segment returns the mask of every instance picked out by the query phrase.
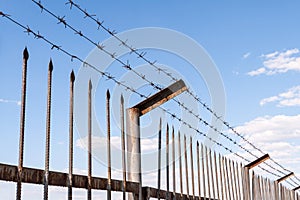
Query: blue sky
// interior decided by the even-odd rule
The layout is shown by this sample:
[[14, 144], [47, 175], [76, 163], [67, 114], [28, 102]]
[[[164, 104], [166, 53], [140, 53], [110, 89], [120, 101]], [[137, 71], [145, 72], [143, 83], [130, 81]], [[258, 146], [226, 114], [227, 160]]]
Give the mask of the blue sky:
[[[174, 30], [189, 36], [203, 47], [217, 66], [223, 81], [226, 97], [226, 120], [252, 142], [290, 170], [300, 175], [299, 161], [300, 145], [299, 141], [300, 131], [299, 121], [300, 91], [299, 75], [300, 67], [300, 46], [298, 22], [300, 18], [298, 1], [283, 2], [279, 1], [194, 1], [183, 3], [179, 1], [151, 1], [146, 2], [134, 1], [103, 1], [99, 3], [84, 1], [76, 1], [91, 13], [96, 14], [100, 21], [104, 20], [104, 25], [119, 32], [146, 27], [160, 27]], [[19, 124], [22, 51], [26, 45], [29, 51], [28, 88], [25, 149], [25, 166], [44, 168], [44, 154], [47, 66], [51, 56], [54, 64], [51, 157], [50, 170], [66, 170], [68, 166], [68, 124], [68, 77], [72, 68], [77, 75], [81, 66], [79, 62], [74, 62], [57, 50], [51, 50], [47, 44], [24, 33], [22, 29], [4, 18], [0, 19], [0, 75], [0, 128], [1, 132], [0, 151], [0, 162], [17, 165]], [[28, 0], [0, 1], [0, 11], [9, 14], [24, 25], [28, 25], [33, 29], [82, 58], [86, 58], [95, 47], [66, 29], [54, 19]], [[60, 16], [64, 16], [68, 22], [81, 30], [96, 42], [104, 41], [110, 36], [100, 29], [91, 21], [84, 18], [75, 8], [71, 10], [62, 2], [41, 1], [47, 8]], [[172, 55], [150, 50], [149, 57], [173, 68], [187, 79], [194, 72], [186, 71], [183, 65], [188, 64]], [[95, 114], [100, 123], [104, 122], [104, 92], [115, 87], [113, 83], [101, 79], [97, 88], [96, 98], [101, 102], [94, 107], [100, 112]], [[86, 169], [86, 153], [80, 142], [79, 135], [76, 135], [75, 166], [79, 173]], [[211, 100], [205, 83], [200, 77], [197, 81], [192, 75], [190, 80], [200, 97], [209, 104]], [[0, 188], [0, 197], [14, 199], [14, 185], [1, 183], [7, 189], [6, 193]], [[115, 68], [113, 64], [107, 71], [120, 77], [127, 72]], [[209, 120], [209, 114], [199, 106], [199, 112]], [[65, 193], [53, 189], [53, 194], [63, 198]], [[124, 59], [133, 59], [132, 63], [139, 65], [143, 64], [129, 55]], [[95, 170], [94, 175], [107, 176], [100, 170]], [[113, 128], [115, 139], [118, 140], [118, 128]], [[134, 96], [130, 101], [132, 105], [140, 100]], [[95, 162], [95, 168], [101, 168], [101, 163]], [[177, 109], [171, 103], [166, 108]], [[241, 151], [229, 143], [228, 145], [237, 151]], [[168, 122], [178, 125], [166, 116]], [[148, 88], [144, 88], [144, 92], [153, 92]], [[41, 189], [37, 195], [43, 194]]]

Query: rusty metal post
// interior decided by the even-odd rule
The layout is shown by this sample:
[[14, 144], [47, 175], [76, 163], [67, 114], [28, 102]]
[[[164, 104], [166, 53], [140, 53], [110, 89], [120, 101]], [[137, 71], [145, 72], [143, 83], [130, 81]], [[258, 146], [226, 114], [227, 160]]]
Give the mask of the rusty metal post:
[[191, 167], [192, 185], [192, 190], [193, 200], [195, 197], [195, 189], [194, 185], [195, 187], [194, 180], [194, 173], [193, 158], [193, 154], [192, 137], [190, 137], [190, 151]]
[[52, 76], [53, 66], [51, 58], [49, 63], [48, 70], [48, 82], [47, 106], [46, 126], [46, 138], [45, 157], [45, 165], [44, 184], [44, 200], [47, 200], [48, 198], [48, 193], [49, 175], [49, 165], [50, 147], [50, 134], [51, 116], [51, 99], [52, 81]]
[[123, 200], [126, 200], [126, 163], [125, 146], [125, 128], [124, 111], [124, 100], [123, 95], [121, 95], [120, 102], [120, 114], [121, 132], [121, 137], [122, 155], [122, 161], [123, 179], [122, 189], [123, 195]]
[[218, 175], [217, 163], [216, 152], [213, 152], [214, 162], [215, 169], [216, 181], [216, 189], [217, 193], [216, 191], [217, 197], [214, 198], [219, 199], [220, 199], [219, 190], [219, 180], [220, 174]]
[[221, 195], [221, 199], [224, 200], [224, 196], [223, 181], [223, 174], [224, 174], [222, 170], [223, 166], [222, 168], [222, 161], [221, 156], [222, 155], [218, 154], [219, 160], [219, 172], [220, 176], [219, 174], [220, 178], [220, 183]]
[[226, 158], [222, 157], [224, 158], [222, 159], [224, 168], [223, 168], [225, 176], [224, 178], [226, 187], [225, 190], [226, 188], [226, 199], [231, 200], [230, 190], [229, 179], [227, 162]]
[[199, 193], [198, 197], [200, 198], [201, 196], [201, 192], [200, 177], [200, 158], [199, 147], [199, 143], [197, 140], [197, 167], [198, 171], [197, 169], [198, 173], [198, 195]]
[[[140, 186], [139, 187], [139, 200], [141, 200], [142, 192], [142, 186], [141, 165], [141, 156], [140, 135], [140, 110], [137, 108], [130, 108], [126, 110], [127, 117], [126, 115], [126, 119], [127, 123], [126, 129], [127, 141], [127, 162], [129, 171], [128, 174], [128, 180], [132, 182], [139, 182]], [[133, 194], [128, 194], [128, 199], [133, 200], [134, 198]]]
[[167, 123], [166, 138], [166, 186], [167, 194], [166, 199], [169, 199], [169, 127]]
[[90, 200], [92, 199], [92, 195], [91, 191], [92, 185], [92, 155], [91, 157], [92, 151], [92, 109], [91, 107], [92, 103], [92, 99], [91, 95], [92, 91], [92, 84], [91, 80], [89, 80], [88, 89], [88, 184], [87, 199]]
[[[127, 109], [127, 132], [126, 130], [127, 135], [128, 165], [129, 171], [128, 176], [130, 181], [140, 182], [139, 193], [139, 200], [143, 199], [142, 198], [142, 185], [141, 162], [141, 158], [140, 135], [140, 117], [178, 95], [187, 90], [185, 83], [181, 79], [168, 87], [159, 91], [159, 92], [153, 95], [131, 108]], [[132, 195], [129, 195], [130, 199], [131, 200], [133, 199]]]
[[175, 139], [174, 130], [174, 126], [172, 129], [172, 165], [173, 181], [173, 199], [176, 199], [175, 195], [176, 193], [176, 183], [175, 168]]
[[162, 122], [161, 117], [159, 123], [158, 139], [158, 177], [157, 181], [159, 182], [157, 182], [158, 188], [158, 192], [157, 196], [158, 200], [160, 200], [160, 196], [161, 180], [161, 140], [162, 126]]
[[212, 198], [215, 199], [215, 190], [214, 175], [213, 170], [214, 168], [212, 164], [212, 152], [210, 148], [209, 150], [208, 156], [209, 158], [210, 172], [212, 184], [211, 186], [212, 192]]
[[237, 197], [238, 199], [242, 199], [241, 193], [240, 190], [240, 175], [239, 170], [240, 172], [239, 168], [239, 164], [237, 163], [235, 163], [235, 170], [236, 174], [235, 172], [236, 182], [235, 180], [236, 185]]
[[182, 180], [183, 182], [182, 169], [182, 157], [181, 144], [181, 140], [180, 131], [178, 131], [178, 144], [179, 160], [179, 164], [180, 180], [180, 187], [181, 199], [183, 195], [183, 185]]
[[108, 174], [107, 191], [107, 200], [111, 200], [111, 148], [110, 131], [110, 94], [109, 90], [107, 90], [106, 95], [106, 108], [107, 126], [107, 150], [108, 168]]
[[203, 183], [203, 195], [205, 200], [206, 200], [206, 190], [205, 175], [205, 167], [204, 160], [205, 152], [203, 144], [201, 142], [201, 150], [202, 164], [202, 169]]
[[205, 147], [206, 164], [206, 168], [207, 178], [208, 194], [208, 198], [211, 199], [210, 186], [211, 188], [210, 181], [210, 176], [209, 163], [208, 150], [206, 146]]
[[189, 181], [188, 174], [188, 167], [187, 154], [187, 150], [186, 139], [186, 135], [184, 135], [184, 147], [185, 163], [186, 179], [186, 183], [187, 195], [189, 199], [189, 183], [188, 179]]
[[72, 200], [72, 195], [73, 177], [73, 127], [74, 109], [74, 85], [75, 77], [73, 69], [70, 75], [70, 93], [69, 112], [69, 166], [68, 185], [68, 200]]
[[26, 95], [27, 75], [27, 62], [29, 58], [29, 54], [26, 47], [25, 48], [23, 52], [23, 56], [22, 75], [22, 83], [21, 102], [20, 121], [20, 129], [19, 148], [19, 154], [18, 171], [17, 190], [16, 194], [16, 198], [17, 200], [21, 200], [22, 179], [22, 177], [23, 159], [24, 153], [24, 142], [25, 122], [25, 115], [26, 99]]
[[229, 173], [230, 186], [231, 190], [232, 198], [235, 199], [236, 199], [236, 196], [235, 189], [233, 181], [234, 179], [233, 174], [234, 176], [234, 170], [232, 166], [233, 166], [232, 162], [233, 163], [230, 159], [226, 160], [228, 161]]

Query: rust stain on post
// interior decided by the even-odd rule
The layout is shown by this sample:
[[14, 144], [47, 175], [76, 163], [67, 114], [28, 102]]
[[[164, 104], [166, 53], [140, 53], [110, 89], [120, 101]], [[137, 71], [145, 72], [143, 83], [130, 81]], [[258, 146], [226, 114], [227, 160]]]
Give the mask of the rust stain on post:
[[23, 160], [24, 152], [24, 141], [25, 121], [25, 115], [26, 99], [26, 95], [27, 75], [27, 62], [29, 58], [29, 54], [26, 47], [25, 48], [23, 52], [23, 56], [22, 75], [22, 82], [21, 101], [20, 121], [20, 129], [19, 148], [19, 153], [18, 172], [18, 176], [17, 187], [16, 198], [17, 200], [21, 200], [22, 177]]
[[125, 128], [124, 111], [124, 100], [123, 95], [121, 95], [120, 102], [120, 111], [121, 131], [122, 155], [122, 159], [123, 177], [123, 186], [122, 190], [123, 194], [123, 200], [127, 199], [126, 198], [126, 163], [125, 146]]
[[172, 165], [173, 181], [173, 199], [175, 198], [176, 188], [176, 182], [175, 169], [176, 171], [175, 166], [175, 140], [174, 127], [172, 127]]
[[179, 164], [180, 180], [180, 193], [182, 198], [183, 192], [183, 185], [182, 180], [183, 182], [182, 169], [182, 157], [181, 144], [181, 140], [180, 131], [178, 131], [178, 144], [179, 160]]
[[192, 186], [192, 190], [193, 200], [195, 197], [195, 191], [194, 176], [194, 172], [193, 157], [193, 150], [192, 141], [192, 137], [190, 137], [190, 154], [191, 166]]
[[161, 182], [161, 138], [162, 126], [162, 122], [161, 117], [159, 123], [158, 139], [158, 178], [157, 180], [158, 192], [157, 196], [158, 200], [160, 200], [160, 195], [159, 197], [160, 192]]
[[166, 138], [166, 179], [167, 195], [167, 199], [169, 199], [169, 126], [167, 123]]
[[[23, 167], [22, 180], [23, 183], [26, 183], [43, 185], [44, 170], [40, 169], [36, 169]], [[8, 181], [13, 182], [18, 182], [18, 168], [19, 167], [0, 163], [0, 180]], [[68, 187], [68, 173], [57, 172], [53, 171], [49, 171], [49, 186], [55, 186]], [[89, 185], [88, 186], [89, 177], [83, 175], [79, 175], [73, 174], [73, 188], [77, 188], [88, 189]], [[91, 177], [91, 184], [90, 189], [103, 190], [107, 189], [107, 178]], [[139, 190], [139, 183], [131, 182], [127, 182], [127, 191], [134, 194], [138, 194]], [[123, 182], [118, 180], [111, 180], [112, 191], [122, 191], [122, 187]]]
[[188, 168], [187, 153], [187, 148], [186, 141], [186, 137], [184, 134], [184, 148], [185, 164], [186, 180], [186, 187], [188, 197], [189, 195], [189, 183], [188, 179], [189, 181], [188, 172]]
[[108, 176], [107, 193], [107, 199], [110, 200], [111, 200], [111, 148], [110, 131], [110, 94], [109, 90], [107, 90], [106, 95], [106, 105], [107, 129], [107, 150], [108, 168]]
[[73, 182], [72, 178], [73, 174], [73, 128], [74, 110], [74, 85], [75, 77], [73, 69], [70, 75], [70, 90], [69, 115], [69, 167], [68, 186], [68, 200], [72, 200], [72, 192]]
[[47, 104], [47, 108], [46, 127], [46, 138], [45, 157], [45, 165], [44, 184], [44, 200], [47, 200], [48, 198], [48, 191], [49, 173], [49, 166], [50, 148], [50, 135], [51, 117], [51, 100], [52, 82], [52, 78], [53, 64], [51, 58], [49, 63], [48, 70], [48, 87]]
[[87, 184], [88, 184], [87, 190], [88, 188], [87, 195], [87, 199], [90, 200], [91, 200], [92, 196], [91, 192], [92, 186], [92, 155], [91, 157], [92, 151], [92, 109], [91, 107], [92, 103], [92, 99], [91, 95], [92, 91], [92, 84], [91, 80], [89, 80], [88, 87], [88, 180]]

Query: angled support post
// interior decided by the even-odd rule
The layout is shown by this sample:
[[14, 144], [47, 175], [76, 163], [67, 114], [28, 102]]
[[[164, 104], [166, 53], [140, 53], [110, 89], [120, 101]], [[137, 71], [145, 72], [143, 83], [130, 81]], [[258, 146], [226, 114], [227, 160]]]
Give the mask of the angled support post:
[[[131, 108], [126, 109], [126, 121], [127, 151], [128, 176], [129, 181], [138, 182], [139, 184], [139, 195], [138, 199], [141, 200], [142, 198], [142, 181], [141, 160], [141, 156], [140, 133], [140, 117], [171, 99], [178, 95], [187, 90], [185, 83], [181, 79], [168, 87], [162, 90], [141, 102]], [[130, 200], [134, 199], [133, 195], [129, 194], [129, 198]]]
[[299, 186], [295, 188], [294, 187], [293, 191], [296, 191], [300, 189], [300, 186]]
[[265, 155], [248, 164], [245, 166], [246, 168], [251, 169], [257, 166], [267, 160], [271, 158], [270, 157], [269, 154], [265, 154]]
[[295, 174], [292, 172], [276, 180], [277, 183], [279, 183], [289, 178]]
[[245, 175], [244, 173], [245, 178], [244, 183], [246, 188], [244, 190], [244, 195], [246, 195], [246, 200], [250, 200], [251, 197], [250, 192], [251, 191], [250, 188], [250, 180], [249, 176], [250, 172], [249, 174], [250, 169], [251, 169], [257, 166], [262, 163], [268, 159], [270, 159], [270, 156], [267, 154], [266, 154], [261, 157], [248, 164], [245, 166], [244, 167], [244, 171]]

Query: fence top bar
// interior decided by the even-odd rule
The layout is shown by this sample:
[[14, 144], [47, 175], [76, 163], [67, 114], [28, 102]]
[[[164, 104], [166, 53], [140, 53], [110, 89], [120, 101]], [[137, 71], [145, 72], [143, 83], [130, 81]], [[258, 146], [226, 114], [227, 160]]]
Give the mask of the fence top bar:
[[270, 159], [270, 158], [269, 154], [266, 154], [261, 157], [250, 163], [245, 166], [246, 168], [251, 169], [255, 167], [265, 161], [269, 159]]
[[285, 180], [294, 175], [294, 172], [292, 172], [288, 174], [283, 177], [280, 178], [275, 181], [278, 183], [279, 183]]
[[299, 190], [300, 188], [300, 186], [299, 186], [295, 188], [294, 187], [293, 191]]
[[180, 80], [172, 84], [166, 88], [153, 95], [141, 102], [134, 106], [133, 108], [138, 108], [140, 111], [140, 116], [141, 116], [152, 110], [157, 107], [169, 100], [173, 98], [178, 95], [187, 90], [187, 88], [183, 80], [181, 78]]

